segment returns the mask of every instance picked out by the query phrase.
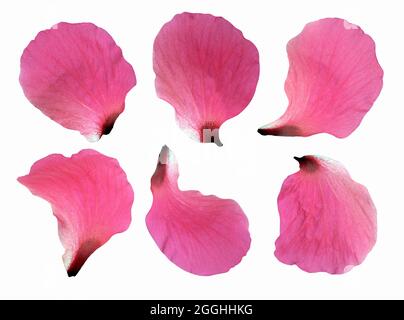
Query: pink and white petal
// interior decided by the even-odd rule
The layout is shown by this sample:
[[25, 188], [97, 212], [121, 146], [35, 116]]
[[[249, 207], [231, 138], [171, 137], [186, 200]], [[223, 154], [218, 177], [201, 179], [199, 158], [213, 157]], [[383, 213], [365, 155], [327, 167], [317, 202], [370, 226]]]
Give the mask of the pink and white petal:
[[253, 97], [259, 77], [259, 54], [253, 43], [246, 39], [240, 31], [222, 17], [216, 17], [209, 14], [183, 13], [177, 15], [162, 27], [154, 42], [153, 63], [156, 78], [155, 82], [157, 95], [174, 107], [179, 125], [198, 141], [203, 142], [214, 142], [221, 145], [218, 135], [218, 130], [225, 121], [234, 117], [244, 110]]
[[63, 260], [69, 276], [75, 276], [79, 271], [89, 256], [98, 248], [108, 241], [112, 235], [125, 231], [129, 227], [131, 220], [131, 209], [134, 197], [133, 190], [127, 179], [126, 175], [119, 165], [118, 161], [101, 154], [93, 150], [83, 150], [69, 158], [56, 154], [50, 155], [36, 162], [32, 167], [28, 175], [18, 178], [18, 181], [28, 188], [33, 194], [42, 198], [50, 203], [54, 214], [58, 221], [59, 237], [65, 249]]
[[288, 42], [287, 49], [290, 64], [285, 86], [285, 90], [289, 100], [289, 105], [285, 113], [277, 120], [259, 129], [258, 132], [264, 135], [295, 136], [308, 136], [319, 133], [328, 133], [340, 138], [347, 137], [357, 128], [378, 97], [383, 85], [383, 71], [377, 60], [374, 41], [357, 26], [337, 18], [327, 18], [307, 24], [301, 33]]
[[167, 147], [163, 147], [157, 167], [151, 181], [151, 188], [153, 195], [153, 204], [146, 218], [146, 222], [149, 232], [160, 249], [173, 263], [184, 270], [197, 275], [207, 276], [226, 272], [239, 263], [246, 254], [250, 246], [251, 241], [248, 229], [248, 220], [240, 206], [233, 200], [219, 198], [212, 195], [206, 196], [197, 191], [182, 191], [178, 189], [178, 171], [175, 157]]
[[136, 85], [136, 78], [133, 68], [123, 57], [122, 52], [113, 39], [106, 31], [90, 23], [83, 23], [71, 24], [62, 22], [47, 30], [39, 32], [35, 39], [31, 41], [22, 54], [21, 61], [20, 83], [26, 96], [31, 103], [46, 115], [66, 128], [78, 131], [90, 141], [96, 141], [104, 134], [109, 134], [117, 117], [124, 111], [126, 94]]
[[276, 247], [275, 256], [282, 262], [290, 265], [295, 264], [306, 272], [327, 272], [331, 274], [341, 274], [362, 263], [376, 242], [377, 232], [377, 223], [376, 210], [366, 187], [354, 181], [344, 167], [335, 161], [314, 156], [305, 156], [301, 158], [296, 158], [300, 164], [300, 171], [289, 176], [283, 183], [278, 199], [278, 207], [280, 215], [280, 235], [276, 241]]

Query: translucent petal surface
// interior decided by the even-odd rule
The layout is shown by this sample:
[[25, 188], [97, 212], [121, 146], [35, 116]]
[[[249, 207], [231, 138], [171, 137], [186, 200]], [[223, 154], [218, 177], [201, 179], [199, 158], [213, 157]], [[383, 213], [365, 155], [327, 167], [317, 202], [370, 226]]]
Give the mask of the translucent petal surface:
[[180, 191], [177, 184], [178, 174], [176, 161], [173, 154], [167, 147], [163, 147], [157, 167], [151, 181], [151, 187], [153, 194], [153, 204], [146, 218], [147, 228], [160, 249], [174, 264], [187, 271], [199, 275], [211, 275], [226, 272], [231, 268], [239, 263], [250, 247], [250, 237], [248, 229], [248, 221], [239, 205], [234, 200], [222, 199], [212, 195], [206, 196], [197, 191]]
[[59, 23], [51, 29], [40, 32], [24, 51], [21, 60], [20, 82], [25, 94], [29, 101], [46, 115], [66, 128], [76, 130], [92, 141], [98, 140], [103, 134], [107, 134], [111, 131], [116, 119], [124, 110], [126, 93], [136, 85], [136, 78], [132, 66], [123, 58], [121, 50], [106, 31], [90, 23], [71, 24], [67, 23]]
[[42, 198], [49, 202], [58, 221], [59, 234], [61, 242], [66, 250], [63, 259], [69, 276], [75, 276], [90, 255], [107, 241], [114, 234], [125, 231], [129, 226], [131, 219], [131, 209], [134, 196], [132, 188], [129, 183], [124, 172], [115, 159], [107, 157], [93, 150], [84, 150], [68, 158], [55, 153], [36, 162], [32, 167], [29, 174], [18, 179], [18, 181], [27, 187], [33, 194]]
[[376, 58], [374, 41], [357, 26], [336, 18], [328, 18], [307, 24], [302, 32], [296, 37], [289, 41], [287, 48], [290, 66], [285, 86], [285, 90], [289, 100], [289, 105], [283, 116], [276, 121], [265, 126], [258, 130], [263, 135], [298, 136], [308, 136], [319, 133], [328, 133], [340, 138], [350, 135], [359, 125], [363, 118], [370, 109], [382, 89], [383, 72]]
[[278, 198], [278, 205], [280, 216], [280, 235], [276, 242], [275, 256], [282, 262], [288, 264], [295, 264], [305, 271], [312, 272], [326, 272], [334, 274], [344, 273], [363, 261], [376, 242], [377, 227], [376, 218], [376, 210], [367, 189], [362, 185], [352, 180], [347, 171], [338, 162], [313, 156], [306, 156], [301, 158], [296, 158], [300, 163], [300, 171], [289, 176], [284, 182]]
[[259, 54], [253, 43], [245, 39], [240, 31], [223, 18], [205, 14], [184, 13], [175, 16], [172, 20], [164, 25], [155, 39], [153, 60], [156, 77], [156, 90], [159, 97], [172, 105], [175, 109], [179, 125], [198, 141], [205, 142], [214, 142], [221, 146], [217, 131], [223, 122], [239, 114], [248, 105], [254, 94], [259, 76]]

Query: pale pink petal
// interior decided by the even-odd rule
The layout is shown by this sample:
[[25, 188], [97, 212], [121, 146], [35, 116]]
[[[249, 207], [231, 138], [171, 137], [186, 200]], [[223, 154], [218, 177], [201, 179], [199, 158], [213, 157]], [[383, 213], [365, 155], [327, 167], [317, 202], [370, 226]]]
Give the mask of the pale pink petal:
[[63, 259], [68, 275], [75, 276], [90, 255], [98, 248], [108, 241], [110, 237], [127, 229], [131, 220], [131, 209], [134, 197], [133, 191], [124, 172], [119, 165], [118, 161], [103, 155], [93, 150], [83, 150], [69, 158], [56, 154], [50, 155], [36, 162], [32, 167], [28, 175], [18, 178], [19, 182], [26, 186], [33, 194], [42, 198], [49, 202], [58, 221], [59, 234], [61, 242], [66, 250]]
[[225, 19], [207, 14], [181, 13], [177, 15], [169, 22], [164, 25], [155, 39], [153, 60], [156, 77], [155, 85], [158, 96], [172, 105], [175, 109], [179, 125], [198, 141], [203, 142], [214, 142], [221, 145], [218, 135], [219, 128], [225, 121], [237, 115], [245, 109], [254, 95], [259, 75], [259, 54], [253, 43], [243, 37], [243, 34]]
[[377, 61], [374, 41], [357, 26], [336, 18], [328, 18], [307, 24], [302, 32], [296, 37], [289, 41], [287, 48], [290, 66], [287, 79], [285, 83], [285, 90], [289, 100], [289, 105], [283, 116], [276, 121], [265, 126], [257, 131], [264, 135], [297, 136], [308, 136], [319, 133], [329, 133], [339, 138], [343, 138], [351, 134], [358, 126], [377, 98], [382, 88], [383, 71]]
[[210, 275], [227, 272], [231, 268], [238, 264], [246, 254], [250, 246], [250, 238], [247, 218], [240, 207], [234, 200], [222, 199], [212, 195], [206, 196], [197, 191], [182, 191], [177, 188], [178, 173], [176, 161], [173, 154], [167, 147], [163, 147], [157, 167], [151, 181], [151, 187], [153, 195], [153, 204], [146, 218], [147, 228], [160, 249], [174, 264], [187, 271], [199, 275]]
[[367, 189], [362, 185], [352, 180], [349, 174], [343, 166], [335, 161], [314, 156], [305, 156], [301, 158], [294, 158], [300, 162], [300, 171], [289, 176], [284, 182], [278, 198], [278, 207], [280, 215], [280, 235], [276, 242], [275, 256], [282, 262], [290, 265], [295, 264], [302, 269], [308, 272], [327, 272], [333, 274], [340, 274], [346, 272], [363, 261], [376, 242], [377, 229], [376, 210]]
[[136, 78], [132, 66], [123, 58], [121, 50], [109, 34], [104, 30], [90, 23], [71, 24], [67, 23], [59, 23], [50, 29], [40, 32], [24, 51], [21, 60], [20, 83], [28, 100], [46, 115], [66, 128], [76, 130], [91, 141], [97, 141], [103, 134], [107, 134], [111, 131], [117, 117], [123, 112], [125, 105], [125, 98], [127, 94], [136, 84]]

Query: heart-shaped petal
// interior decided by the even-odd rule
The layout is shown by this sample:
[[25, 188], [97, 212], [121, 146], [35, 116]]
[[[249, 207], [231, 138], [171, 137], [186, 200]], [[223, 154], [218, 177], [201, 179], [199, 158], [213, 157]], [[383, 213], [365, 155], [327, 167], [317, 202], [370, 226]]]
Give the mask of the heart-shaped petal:
[[244, 110], [251, 100], [254, 94], [259, 76], [259, 54], [253, 43], [243, 37], [243, 34], [224, 18], [213, 16], [209, 14], [183, 13], [176, 16], [162, 27], [154, 42], [153, 64], [156, 75], [155, 85], [158, 96], [172, 105], [175, 109], [179, 125], [198, 141], [203, 142], [213, 142], [221, 146], [218, 131], [221, 125], [227, 120], [234, 117]]
[[284, 182], [278, 198], [278, 205], [280, 216], [280, 235], [276, 242], [275, 256], [282, 262], [288, 264], [295, 264], [305, 271], [312, 272], [327, 272], [333, 274], [340, 274], [346, 272], [363, 261], [376, 242], [377, 226], [376, 211], [371, 198], [366, 188], [352, 179], [344, 167], [335, 161], [314, 156], [305, 156], [301, 158], [296, 158], [300, 164], [300, 171], [289, 176]]
[[136, 78], [132, 67], [123, 57], [122, 52], [110, 35], [104, 30], [90, 23], [59, 23], [50, 29], [40, 32], [24, 51], [21, 60], [20, 83], [28, 100], [46, 115], [66, 128], [78, 131], [90, 141], [98, 141], [102, 135], [110, 133], [117, 118], [124, 110], [126, 94], [136, 85]]

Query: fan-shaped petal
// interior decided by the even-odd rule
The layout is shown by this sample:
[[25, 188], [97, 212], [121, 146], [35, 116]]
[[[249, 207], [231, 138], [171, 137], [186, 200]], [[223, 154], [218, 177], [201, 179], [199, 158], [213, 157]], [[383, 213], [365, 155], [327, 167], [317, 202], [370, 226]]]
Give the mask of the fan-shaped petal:
[[60, 239], [66, 251], [62, 258], [69, 276], [75, 276], [90, 255], [98, 248], [108, 241], [112, 235], [125, 231], [129, 226], [131, 219], [131, 209], [134, 196], [132, 188], [127, 179], [126, 175], [119, 165], [118, 161], [103, 155], [93, 150], [83, 150], [69, 158], [56, 154], [50, 155], [36, 162], [32, 167], [28, 175], [18, 178], [18, 181], [28, 188], [33, 194], [46, 200], [51, 204], [53, 212], [57, 219]]

